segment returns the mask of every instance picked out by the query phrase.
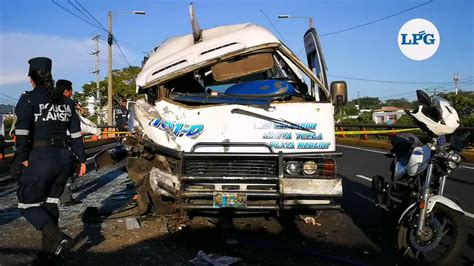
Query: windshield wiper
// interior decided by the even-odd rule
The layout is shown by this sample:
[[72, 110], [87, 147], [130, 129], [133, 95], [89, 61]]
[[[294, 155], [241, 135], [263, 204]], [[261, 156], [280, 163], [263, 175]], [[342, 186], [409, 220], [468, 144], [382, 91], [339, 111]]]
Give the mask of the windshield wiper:
[[232, 115], [233, 114], [238, 114], [245, 115], [253, 117], [258, 118], [279, 124], [287, 127], [291, 129], [296, 129], [312, 133], [314, 134], [314, 132], [313, 131], [303, 127], [299, 125], [283, 119], [279, 119], [270, 117], [256, 113], [237, 108], [231, 110]]

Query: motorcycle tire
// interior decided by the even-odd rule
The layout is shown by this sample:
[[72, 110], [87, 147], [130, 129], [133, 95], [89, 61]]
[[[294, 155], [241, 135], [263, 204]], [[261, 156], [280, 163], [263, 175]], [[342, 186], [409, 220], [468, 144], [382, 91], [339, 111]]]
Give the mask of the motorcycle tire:
[[383, 176], [377, 175], [373, 177], [372, 178], [372, 191], [374, 196], [374, 200], [376, 204], [385, 204], [385, 196], [383, 190], [383, 189], [385, 185], [385, 180]]
[[[420, 262], [429, 265], [455, 265], [455, 260], [459, 258], [461, 252], [466, 239], [466, 231], [463, 219], [463, 214], [453, 210], [441, 204], [437, 204], [432, 211], [429, 217], [429, 224], [433, 234], [430, 240], [434, 239], [431, 243], [428, 241], [421, 241], [416, 235], [416, 227], [413, 225], [416, 224], [416, 209], [413, 209], [401, 222], [398, 228], [397, 245], [398, 250], [402, 256], [410, 260]], [[445, 247], [443, 253], [442, 242], [452, 237], [450, 244]]]

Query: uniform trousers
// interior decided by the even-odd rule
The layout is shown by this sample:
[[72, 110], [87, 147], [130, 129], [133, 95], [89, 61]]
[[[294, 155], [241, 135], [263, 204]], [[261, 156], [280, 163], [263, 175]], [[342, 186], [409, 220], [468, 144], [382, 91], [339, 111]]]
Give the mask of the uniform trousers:
[[59, 198], [65, 187], [68, 177], [72, 176], [74, 171], [73, 164], [73, 153], [66, 147], [38, 147], [31, 150], [29, 157], [29, 163], [28, 167], [24, 167], [19, 182], [19, 188], [17, 192], [19, 202], [18, 206], [22, 211], [23, 216], [39, 231], [48, 223], [55, 223], [57, 226], [59, 219], [59, 211], [58, 206], [59, 202]]

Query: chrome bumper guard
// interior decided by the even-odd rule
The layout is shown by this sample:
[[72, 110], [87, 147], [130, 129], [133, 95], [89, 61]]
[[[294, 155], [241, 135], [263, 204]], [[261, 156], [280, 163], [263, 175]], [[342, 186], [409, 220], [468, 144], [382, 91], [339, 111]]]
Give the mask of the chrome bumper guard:
[[[342, 179], [334, 173], [334, 177], [319, 176], [307, 177], [288, 177], [284, 175], [283, 162], [297, 158], [312, 159], [333, 158], [342, 156], [342, 152], [313, 153], [203, 153], [190, 152], [181, 154], [180, 196], [184, 199], [182, 208], [188, 211], [219, 212], [225, 209], [238, 213], [251, 213], [274, 212], [278, 215], [284, 211], [310, 209], [340, 209], [339, 202], [343, 195], [342, 184]], [[233, 193], [246, 195], [246, 206], [242, 206], [229, 208], [216, 208], [213, 202], [213, 198], [216, 193]]]

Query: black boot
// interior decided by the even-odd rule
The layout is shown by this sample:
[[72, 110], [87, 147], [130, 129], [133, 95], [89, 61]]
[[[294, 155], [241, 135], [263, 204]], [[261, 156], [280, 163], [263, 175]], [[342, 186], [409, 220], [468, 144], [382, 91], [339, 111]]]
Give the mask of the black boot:
[[53, 254], [48, 252], [41, 252], [37, 253], [31, 262], [31, 265], [34, 266], [49, 266], [62, 265], [61, 262], [60, 258], [59, 258]]
[[43, 232], [46, 237], [50, 239], [51, 243], [51, 251], [53, 254], [57, 256], [61, 254], [61, 252], [69, 248], [72, 239], [63, 233], [62, 233], [58, 227], [58, 226], [53, 223], [48, 223], [50, 224], [45, 225], [41, 231]]
[[53, 241], [48, 235], [43, 232], [42, 233], [42, 251], [45, 253], [52, 253], [54, 250], [54, 245]]

